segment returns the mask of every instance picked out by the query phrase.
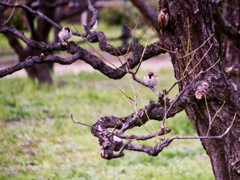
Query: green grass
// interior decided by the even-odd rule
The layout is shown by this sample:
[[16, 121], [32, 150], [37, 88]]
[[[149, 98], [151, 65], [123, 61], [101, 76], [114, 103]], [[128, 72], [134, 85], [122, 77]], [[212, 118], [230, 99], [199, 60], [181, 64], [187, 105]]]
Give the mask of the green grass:
[[[126, 151], [124, 157], [108, 161], [101, 158], [99, 144], [96, 138], [92, 136], [88, 127], [73, 124], [70, 118], [72, 112], [76, 121], [80, 121], [92, 125], [102, 116], [111, 115], [120, 117], [129, 115], [132, 111], [131, 107], [126, 102], [123, 98], [119, 90], [123, 91], [127, 94], [132, 97], [132, 93], [129, 75], [120, 80], [111, 80], [97, 72], [92, 73], [82, 72], [78, 75], [73, 75], [55, 76], [54, 79], [55, 84], [51, 87], [45, 86], [40, 86], [26, 78], [6, 78], [0, 79], [0, 110], [0, 179], [10, 179], [26, 180], [41, 179], [60, 180], [64, 179], [99, 180], [120, 180], [125, 179], [152, 180], [156, 179], [179, 180], [209, 180], [214, 179], [209, 160], [198, 140], [176, 140], [160, 154], [156, 157], [151, 157], [145, 154], [141, 153]], [[186, 136], [195, 134], [191, 124], [186, 116], [184, 112], [167, 121], [167, 126], [172, 129], [172, 134], [167, 136], [179, 135]], [[156, 89], [169, 88], [174, 80], [171, 69], [165, 69], [160, 71], [162, 81]], [[147, 134], [153, 131], [152, 126], [157, 130], [159, 127], [159, 122], [149, 122], [143, 127], [134, 129], [126, 133]], [[140, 89], [142, 102], [147, 103], [149, 99], [157, 99], [149, 89], [143, 87]], [[154, 147], [155, 139], [145, 143]], [[176, 87], [170, 97], [173, 98], [177, 92]], [[142, 77], [146, 72], [141, 71], [138, 77]], [[139, 108], [143, 106], [139, 98]], [[139, 87], [137, 84], [133, 83], [135, 88]]]

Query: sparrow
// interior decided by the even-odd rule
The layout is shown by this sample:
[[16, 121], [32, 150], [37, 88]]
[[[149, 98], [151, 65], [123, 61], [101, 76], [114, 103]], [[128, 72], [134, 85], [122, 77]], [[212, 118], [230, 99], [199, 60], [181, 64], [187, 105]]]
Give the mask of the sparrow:
[[161, 30], [165, 28], [168, 24], [169, 19], [169, 15], [167, 9], [163, 8], [165, 9], [161, 9], [159, 14], [158, 17], [158, 22], [160, 29]]
[[64, 27], [62, 29], [58, 34], [58, 35], [61, 41], [63, 41], [67, 42], [67, 40], [71, 38], [72, 34], [72, 32], [68, 26]]
[[152, 72], [150, 72], [144, 76], [144, 78], [143, 82], [150, 87], [153, 87], [157, 85], [159, 81], [159, 78]]

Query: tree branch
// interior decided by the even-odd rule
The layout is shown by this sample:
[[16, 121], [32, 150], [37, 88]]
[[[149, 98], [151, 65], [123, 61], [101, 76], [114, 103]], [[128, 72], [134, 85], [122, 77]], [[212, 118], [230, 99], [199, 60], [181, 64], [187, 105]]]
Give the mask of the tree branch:
[[[111, 45], [107, 44], [105, 35], [101, 32], [91, 32], [90, 29], [94, 24], [96, 20], [97, 16], [97, 10], [94, 9], [90, 1], [87, 0], [88, 8], [93, 11], [94, 15], [91, 21], [86, 27], [87, 34], [86, 39], [91, 42], [99, 42], [99, 47], [104, 51], [116, 56], [123, 55], [131, 51], [134, 52], [132, 57], [128, 58], [124, 64], [118, 68], [114, 69], [107, 65], [95, 56], [88, 52], [82, 49], [73, 43], [66, 47], [59, 43], [51, 44], [47, 44], [43, 42], [39, 42], [29, 39], [22, 33], [11, 27], [6, 26], [6, 22], [1, 22], [0, 27], [0, 32], [5, 33], [11, 33], [22, 40], [31, 47], [34, 48], [40, 49], [44, 51], [61, 50], [67, 50], [70, 54], [75, 54], [79, 51], [83, 52], [81, 58], [83, 60], [94, 68], [100, 71], [104, 74], [113, 79], [118, 79], [123, 77], [126, 73], [127, 65], [130, 66], [127, 68], [134, 68], [139, 62], [141, 58], [144, 60], [148, 59], [161, 53], [165, 53], [162, 47], [161, 49], [162, 43], [159, 41], [146, 47], [146, 50], [142, 56], [142, 53], [144, 48], [140, 45], [131, 43], [132, 44], [123, 47], [115, 48]], [[40, 11], [35, 11], [23, 4], [12, 4], [4, 2], [0, 2], [3, 6], [12, 7], [20, 7], [32, 13], [41, 17], [59, 29], [62, 27], [54, 22], [46, 16], [39, 12]], [[1, 77], [11, 73], [25, 67], [29, 67], [31, 63], [22, 63], [18, 64], [14, 67], [9, 68], [1, 71]], [[45, 61], [45, 59], [41, 57], [41, 61], [34, 59], [32, 64], [36, 63], [55, 62], [65, 62], [64, 58], [57, 58], [55, 61], [51, 60]], [[77, 32], [77, 35], [84, 36], [83, 34]]]
[[85, 1], [87, 4], [89, 10], [93, 13], [93, 17], [92, 17], [90, 22], [88, 24], [84, 25], [84, 29], [85, 29], [87, 35], [90, 34], [90, 30], [94, 25], [96, 23], [98, 16], [98, 10], [94, 8], [90, 0], [85, 0]]
[[[64, 20], [68, 18], [73, 17], [75, 15], [80, 14], [88, 8], [86, 3], [85, 3], [82, 1], [80, 1], [78, 6], [74, 7], [75, 8], [71, 8], [67, 10], [62, 11], [64, 10], [62, 8], [60, 9], [59, 10], [60, 13], [58, 15], [55, 19], [56, 22], [59, 22], [60, 20]], [[49, 3], [45, 1], [44, 0], [44, 5], [47, 4], [47, 6], [55, 6], [56, 8], [55, 3], [58, 7], [59, 3], [61, 6], [61, 2], [57, 2], [52, 4], [53, 3]], [[93, 3], [97, 1], [98, 0], [92, 0], [91, 2]], [[69, 3], [69, 0], [65, 1], [65, 2]]]
[[[0, 1], [0, 5], [2, 5], [6, 7], [10, 7], [12, 8], [19, 7], [27, 11], [31, 12], [31, 13], [40, 17], [44, 19], [59, 30], [63, 29], [62, 28], [62, 26], [56, 23], [45, 15], [43, 14], [39, 11], [35, 11], [29, 7], [23, 4], [18, 3], [14, 4], [9, 3], [2, 1]], [[75, 32], [73, 30], [73, 34], [77, 36], [80, 36], [85, 37], [87, 34]]]
[[[131, 140], [145, 140], [162, 135], [170, 132], [171, 130], [167, 128], [161, 130], [161, 131], [150, 134], [146, 136], [127, 135], [123, 134], [126, 130], [131, 129], [137, 126], [142, 126], [151, 119], [162, 120], [164, 116], [165, 112], [165, 105], [169, 106], [169, 103], [164, 103], [151, 101], [148, 105], [143, 108], [138, 110], [134, 113], [126, 117], [120, 118], [112, 116], [108, 116], [102, 117], [92, 126], [91, 133], [99, 139], [100, 145], [102, 147], [101, 156], [106, 159], [109, 159], [121, 157], [124, 155], [123, 152], [124, 149], [129, 150], [139, 151], [148, 153], [150, 155], [155, 156], [165, 147], [172, 141], [170, 140], [165, 140], [161, 143], [155, 146], [154, 148], [142, 145], [131, 144]], [[168, 117], [171, 117], [183, 110], [189, 103], [187, 99], [181, 98], [178, 101], [168, 114]], [[122, 139], [126, 139], [130, 142], [123, 142]], [[108, 130], [108, 128], [114, 128], [114, 130]], [[116, 129], [120, 130], [118, 133]], [[120, 153], [113, 153], [117, 151]]]
[[159, 31], [158, 20], [157, 22], [158, 13], [156, 12], [150, 7], [142, 0], [131, 0], [132, 3], [138, 8], [141, 13], [145, 18], [145, 20], [149, 20], [152, 26], [158, 31]]
[[30, 56], [23, 62], [21, 62], [11, 67], [7, 68], [3, 70], [0, 70], [0, 77], [5, 77], [3, 76], [9, 75], [24, 68], [30, 67], [34, 64], [44, 63], [57, 62], [61, 64], [70, 64], [74, 62], [81, 56], [81, 52], [79, 52], [70, 57], [65, 59], [55, 55], [51, 55], [44, 57], [46, 56]]
[[18, 37], [20, 39], [28, 45], [33, 48], [35, 48], [45, 50], [51, 51], [52, 50], [62, 50], [65, 48], [62, 48], [60, 43], [52, 44], [47, 44], [44, 42], [38, 42], [28, 38], [21, 32], [20, 32], [17, 30], [13, 28], [6, 25], [5, 22], [0, 22], [0, 33], [10, 33], [16, 37]]
[[[102, 158], [109, 159], [117, 158], [120, 157], [124, 156], [123, 150], [129, 150], [141, 152], [144, 152], [152, 156], [156, 156], [175, 139], [220, 139], [224, 137], [229, 132], [232, 127], [236, 117], [236, 112], [231, 123], [229, 127], [227, 128], [223, 134], [215, 136], [197, 136], [183, 137], [175, 136], [171, 138], [164, 139], [159, 143], [158, 143], [153, 147], [148, 146], [144, 145], [132, 144], [133, 139], [134, 140], [145, 140], [162, 135], [163, 135], [170, 132], [172, 130], [168, 129], [162, 130], [159, 132], [147, 135], [147, 136], [125, 135], [120, 132], [115, 131], [115, 129], [119, 129], [121, 127], [118, 123], [116, 118], [114, 117], [110, 117], [110, 119], [106, 118], [102, 118], [94, 125], [92, 127], [91, 131], [93, 135], [99, 138], [100, 146], [102, 146], [101, 153]], [[106, 127], [111, 126], [113, 127], [114, 124], [114, 130], [107, 130]], [[124, 139], [128, 139], [127, 140], [126, 142], [121, 141]], [[95, 125], [99, 123], [103, 126]], [[115, 153], [113, 152], [118, 152], [119, 153]], [[133, 117], [132, 114], [131, 117]], [[122, 118], [121, 121], [123, 120]]]
[[[28, 45], [33, 48], [40, 49], [44, 51], [60, 50], [62, 51], [64, 50], [72, 54], [80, 53], [82, 55], [78, 58], [83, 60], [87, 63], [91, 65], [93, 68], [98, 70], [109, 77], [113, 79], [119, 79], [123, 77], [126, 73], [127, 65], [132, 69], [138, 64], [141, 58], [144, 48], [137, 44], [132, 44], [117, 48], [107, 44], [105, 35], [101, 32], [90, 32], [90, 35], [86, 38], [88, 38], [92, 41], [93, 40], [99, 41], [99, 45], [101, 49], [113, 55], [117, 56], [126, 54], [129, 51], [133, 51], [135, 55], [127, 59], [127, 61], [118, 68], [114, 69], [106, 64], [95, 56], [89, 52], [82, 48], [78, 46], [73, 42], [69, 42], [66, 47], [59, 43], [53, 43], [47, 44], [43, 42], [38, 42], [27, 38], [24, 34], [13, 28], [8, 26], [4, 22], [0, 22], [0, 33], [10, 33], [24, 41]], [[144, 52], [143, 58], [147, 59], [151, 57], [165, 52], [165, 51], [160, 48], [161, 42], [157, 42], [157, 43], [147, 46]], [[23, 68], [30, 67], [30, 63], [23, 63], [25, 62], [18, 64], [17, 63], [16, 67], [9, 68], [5, 71], [2, 70], [0, 74], [1, 77], [5, 76]], [[32, 61], [32, 65], [35, 63], [42, 63], [55, 62], [71, 64], [73, 61], [64, 60], [64, 58], [58, 58], [54, 61], [53, 59], [47, 61], [43, 58], [41, 58], [41, 61], [37, 60]], [[155, 45], [158, 44], [158, 46]]]

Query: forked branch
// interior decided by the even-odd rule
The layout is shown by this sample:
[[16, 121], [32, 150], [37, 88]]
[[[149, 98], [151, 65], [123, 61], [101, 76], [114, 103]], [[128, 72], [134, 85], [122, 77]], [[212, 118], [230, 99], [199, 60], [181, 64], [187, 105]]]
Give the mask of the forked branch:
[[[145, 140], [160, 136], [169, 133], [171, 130], [167, 128], [158, 132], [150, 134], [146, 136], [127, 135], [123, 133], [129, 129], [139, 126], [143, 125], [151, 119], [156, 120], [162, 120], [165, 113], [165, 104], [158, 102], [151, 101], [148, 105], [143, 108], [138, 110], [134, 113], [126, 117], [120, 118], [112, 116], [108, 116], [102, 117], [98, 120], [98, 122], [94, 124], [91, 130], [92, 134], [98, 138], [101, 146], [102, 145], [101, 156], [106, 159], [118, 158], [123, 156], [123, 150], [132, 150], [136, 151], [145, 152], [153, 156], [157, 155], [161, 150], [169, 144], [171, 140], [165, 140], [161, 143], [156, 145], [154, 148], [142, 145], [132, 144], [132, 141], [137, 140]], [[187, 106], [189, 102], [185, 99], [180, 99], [171, 110], [168, 114], [168, 117], [171, 117], [183, 110]], [[109, 128], [113, 128], [115, 130], [109, 130]], [[123, 140], [128, 140], [124, 143]]]

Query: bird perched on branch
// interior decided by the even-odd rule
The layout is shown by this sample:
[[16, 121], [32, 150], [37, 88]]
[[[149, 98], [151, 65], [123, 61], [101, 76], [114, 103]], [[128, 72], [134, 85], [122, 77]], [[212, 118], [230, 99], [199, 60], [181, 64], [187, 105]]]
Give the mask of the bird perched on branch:
[[165, 28], [168, 24], [169, 18], [168, 10], [165, 8], [163, 9], [161, 9], [159, 14], [158, 17], [158, 22], [160, 29], [161, 30]]
[[68, 42], [66, 41], [72, 37], [72, 33], [71, 29], [67, 26], [65, 27], [61, 28], [63, 29], [58, 33], [58, 35], [61, 41], [63, 41]]
[[159, 78], [152, 72], [150, 72], [144, 76], [144, 78], [143, 82], [149, 86], [149, 87], [153, 87], [157, 85], [159, 81]]

